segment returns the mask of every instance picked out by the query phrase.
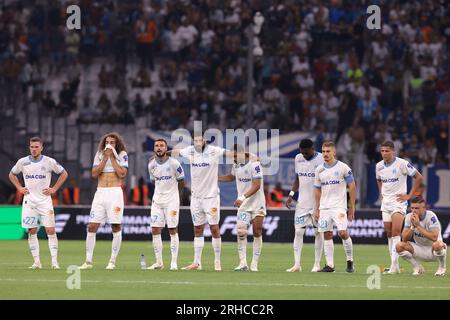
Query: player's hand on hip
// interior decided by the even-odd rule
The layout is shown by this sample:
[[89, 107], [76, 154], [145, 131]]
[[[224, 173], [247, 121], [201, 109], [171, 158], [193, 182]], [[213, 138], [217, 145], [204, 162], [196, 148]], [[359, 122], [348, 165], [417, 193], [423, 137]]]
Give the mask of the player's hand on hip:
[[241, 200], [237, 199], [236, 201], [235, 199], [234, 206], [238, 208], [241, 206], [242, 202]]
[[23, 187], [17, 190], [22, 194], [26, 195], [30, 193], [28, 189], [25, 187]]
[[351, 208], [353, 207], [349, 208], [348, 215], [348, 221], [353, 221], [355, 217], [355, 208]]
[[57, 191], [53, 188], [49, 187], [50, 188], [44, 188], [43, 190], [43, 194], [47, 196], [54, 194]]
[[286, 202], [286, 206], [289, 210], [291, 207], [291, 206], [293, 199], [292, 197], [288, 197], [287, 201]]
[[402, 195], [397, 195], [397, 200], [403, 202], [403, 201], [407, 201], [410, 200], [410, 196], [407, 194], [400, 194]]
[[318, 222], [320, 217], [320, 210], [318, 209], [316, 209], [313, 214], [313, 216], [316, 222]]

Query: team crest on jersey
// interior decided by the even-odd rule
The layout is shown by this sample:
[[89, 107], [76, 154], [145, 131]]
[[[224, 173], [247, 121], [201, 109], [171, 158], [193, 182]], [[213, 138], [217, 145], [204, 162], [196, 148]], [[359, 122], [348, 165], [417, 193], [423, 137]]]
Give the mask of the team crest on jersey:
[[166, 167], [166, 171], [169, 172], [170, 170], [169, 166], [167, 169]]
[[335, 171], [334, 174], [334, 176], [338, 177], [339, 176], [339, 172], [337, 171]]
[[244, 173], [247, 174], [249, 173], [248, 170], [245, 170]]
[[46, 171], [47, 170], [45, 166], [42, 166], [41, 169], [41, 171]]
[[211, 208], [211, 213], [212, 215], [216, 215], [218, 211], [217, 208]]
[[397, 172], [396, 168], [395, 167], [392, 171], [393, 174], [396, 174]]

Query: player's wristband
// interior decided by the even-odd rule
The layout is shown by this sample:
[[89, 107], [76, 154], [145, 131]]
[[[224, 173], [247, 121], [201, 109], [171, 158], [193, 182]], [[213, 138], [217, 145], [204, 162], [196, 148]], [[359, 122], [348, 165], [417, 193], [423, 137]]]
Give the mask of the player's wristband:
[[237, 198], [239, 199], [236, 200], [240, 200], [242, 202], [246, 199], [245, 195], [243, 195]]
[[295, 193], [295, 192], [291, 190], [289, 194], [289, 197], [293, 197]]

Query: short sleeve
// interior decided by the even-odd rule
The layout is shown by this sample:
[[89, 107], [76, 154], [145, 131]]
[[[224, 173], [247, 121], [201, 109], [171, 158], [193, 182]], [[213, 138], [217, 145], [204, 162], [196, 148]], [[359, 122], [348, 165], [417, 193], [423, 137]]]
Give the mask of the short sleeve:
[[236, 176], [236, 174], [235, 165], [232, 165], [231, 171], [231, 175]]
[[62, 174], [65, 169], [54, 159], [50, 159], [50, 165], [51, 171], [55, 172], [57, 174]]
[[316, 188], [321, 188], [321, 184], [320, 177], [319, 173], [320, 173], [319, 169], [321, 167], [317, 167], [315, 171], [314, 186]]
[[11, 170], [11, 173], [15, 175], [17, 175], [21, 173], [23, 169], [23, 163], [22, 159], [19, 159], [16, 164], [15, 164]]
[[380, 169], [380, 167], [377, 163], [375, 170], [376, 178], [377, 180], [381, 180], [381, 177], [379, 173]]
[[429, 223], [428, 229], [441, 229], [441, 226], [439, 221], [437, 217], [435, 216], [437, 215], [434, 215], [430, 218]]
[[148, 166], [148, 168], [150, 180], [155, 181], [156, 179], [154, 175], [155, 165], [154, 161], [151, 161]]
[[401, 168], [402, 173], [411, 177], [414, 177], [416, 175], [417, 171], [408, 161], [404, 161]]
[[348, 165], [344, 165], [343, 168], [343, 176], [347, 184], [349, 184], [354, 181], [354, 179], [353, 174], [351, 169]]
[[120, 166], [124, 168], [128, 168], [128, 156], [126, 152], [122, 151], [119, 156], [120, 162]]
[[252, 179], [262, 179], [263, 177], [262, 171], [261, 167], [260, 162], [256, 161], [257, 162], [252, 163]]
[[173, 166], [175, 170], [175, 176], [177, 181], [185, 180], [183, 179], [185, 178], [184, 171], [181, 165], [178, 160], [173, 159]]

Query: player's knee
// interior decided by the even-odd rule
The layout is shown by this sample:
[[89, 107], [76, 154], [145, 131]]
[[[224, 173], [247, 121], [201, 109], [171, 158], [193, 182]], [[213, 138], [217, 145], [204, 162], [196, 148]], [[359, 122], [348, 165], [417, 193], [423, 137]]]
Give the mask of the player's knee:
[[37, 234], [37, 228], [32, 228], [28, 229], [28, 231], [29, 235], [33, 235]]
[[88, 228], [87, 228], [89, 233], [96, 233], [98, 229], [99, 226], [96, 224], [94, 224], [90, 223], [89, 225], [88, 223]]
[[55, 228], [53, 227], [49, 228], [46, 228], [46, 231], [47, 235], [51, 235], [49, 236], [56, 234]]
[[218, 223], [217, 225], [210, 225], [210, 229], [211, 231], [212, 237], [217, 238], [221, 237], [220, 236], [220, 231]]
[[329, 231], [325, 231], [327, 232], [324, 232], [324, 240], [332, 240], [333, 238], [333, 233]]
[[177, 228], [169, 228], [168, 231], [169, 229], [169, 234], [173, 236], [177, 234]]
[[121, 231], [121, 225], [119, 224], [115, 224], [111, 225], [112, 232], [116, 233], [117, 232]]
[[444, 256], [446, 253], [446, 249], [447, 249], [445, 244], [439, 241], [437, 241], [432, 244], [433, 255], [436, 256]]
[[400, 253], [406, 250], [406, 242], [400, 242], [398, 243], [397, 243], [395, 248], [397, 253]]
[[346, 240], [349, 236], [347, 230], [339, 230], [338, 233], [339, 237], [344, 240]]

